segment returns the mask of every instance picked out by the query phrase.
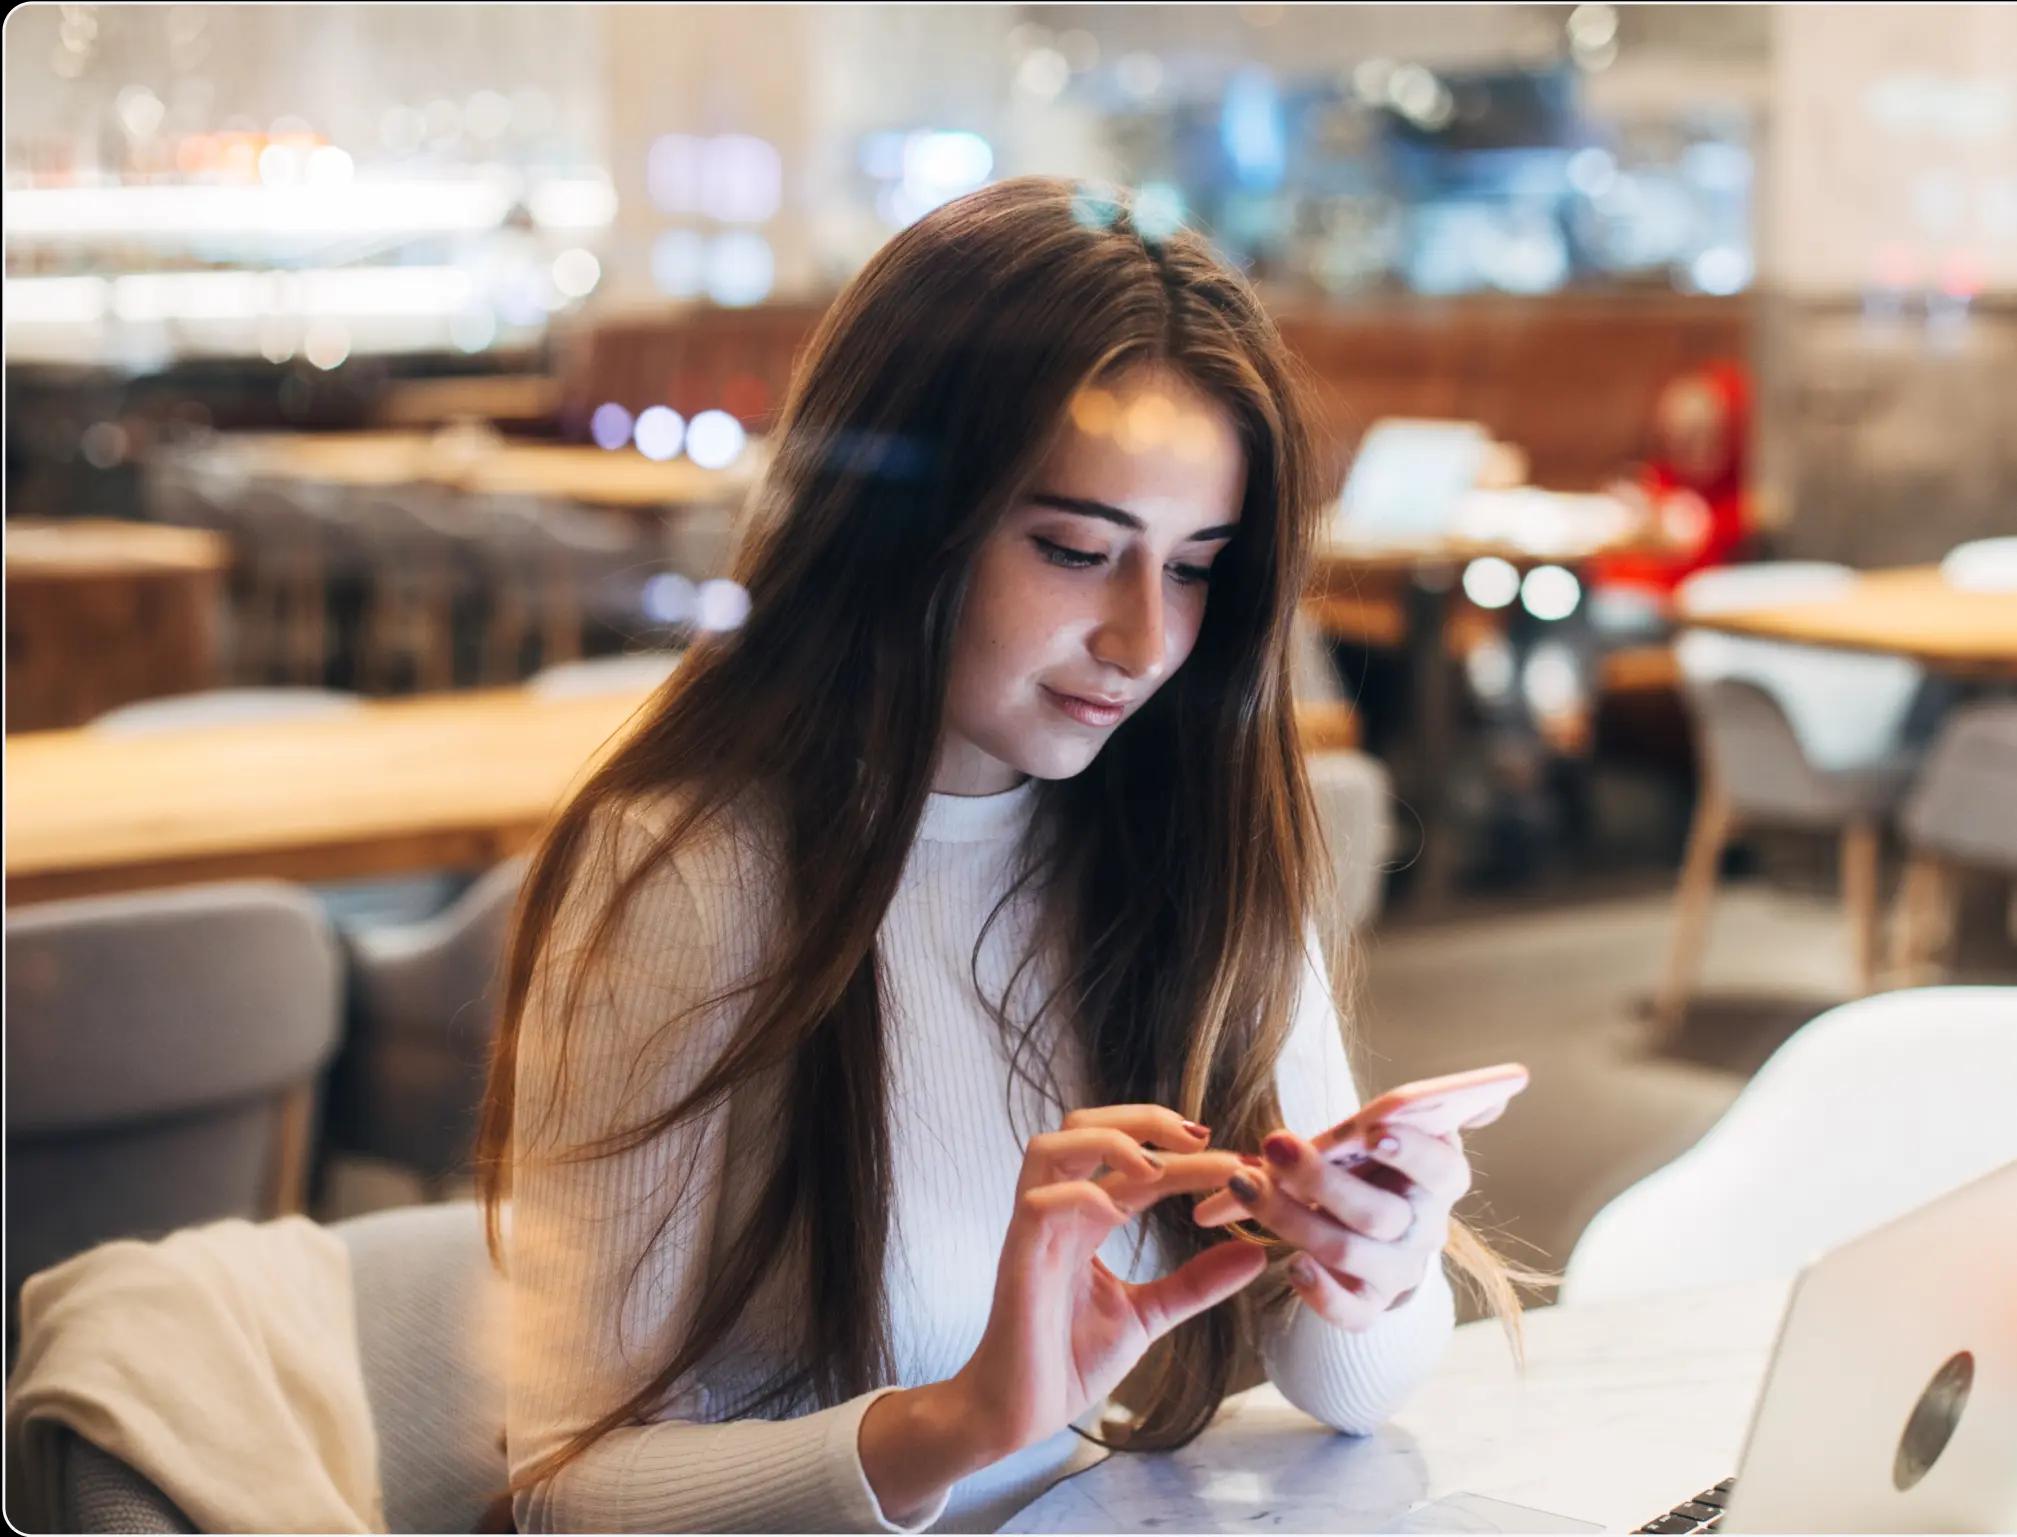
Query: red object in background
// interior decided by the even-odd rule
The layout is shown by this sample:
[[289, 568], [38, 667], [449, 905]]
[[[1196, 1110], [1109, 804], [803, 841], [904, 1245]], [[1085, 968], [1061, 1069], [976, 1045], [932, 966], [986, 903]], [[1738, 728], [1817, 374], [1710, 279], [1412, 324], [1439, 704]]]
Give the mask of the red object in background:
[[1735, 361], [1717, 361], [1680, 375], [1662, 390], [1655, 409], [1654, 455], [1641, 471], [1640, 486], [1676, 547], [1671, 552], [1618, 555], [1594, 563], [1591, 575], [1596, 587], [1647, 589], [1664, 600], [1685, 577], [1698, 569], [1730, 563], [1749, 534], [1748, 470], [1752, 396], [1747, 371]]

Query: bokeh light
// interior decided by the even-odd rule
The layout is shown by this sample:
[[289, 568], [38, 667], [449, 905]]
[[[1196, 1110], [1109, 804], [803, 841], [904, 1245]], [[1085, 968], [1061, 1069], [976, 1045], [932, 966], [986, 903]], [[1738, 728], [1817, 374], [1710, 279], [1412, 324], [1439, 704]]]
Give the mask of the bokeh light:
[[695, 414], [687, 429], [685, 447], [688, 457], [697, 465], [706, 469], [724, 469], [739, 457], [745, 445], [745, 434], [740, 422], [727, 412], [719, 409], [710, 409]]
[[1464, 570], [1462, 581], [1463, 591], [1471, 603], [1480, 608], [1490, 610], [1502, 609], [1512, 604], [1519, 595], [1522, 584], [1517, 569], [1509, 562], [1500, 557], [1490, 556], [1471, 561]]
[[639, 452], [649, 459], [662, 462], [670, 460], [680, 455], [686, 428], [683, 418], [668, 406], [656, 405], [647, 408], [638, 414], [633, 427], [633, 440]]
[[634, 420], [630, 412], [619, 403], [611, 401], [597, 406], [590, 417], [590, 435], [597, 446], [609, 451], [621, 450], [632, 442]]
[[728, 307], [744, 307], [760, 303], [770, 295], [774, 278], [774, 258], [769, 242], [754, 232], [733, 232], [716, 237], [708, 246], [705, 259], [705, 292], [715, 303]]
[[1521, 584], [1520, 595], [1523, 606], [1535, 619], [1551, 622], [1565, 619], [1575, 612], [1581, 597], [1581, 586], [1575, 574], [1562, 566], [1542, 565], [1531, 570]]
[[747, 590], [729, 578], [714, 578], [700, 584], [697, 597], [696, 624], [699, 629], [712, 632], [730, 631], [739, 628], [747, 619], [752, 604]]

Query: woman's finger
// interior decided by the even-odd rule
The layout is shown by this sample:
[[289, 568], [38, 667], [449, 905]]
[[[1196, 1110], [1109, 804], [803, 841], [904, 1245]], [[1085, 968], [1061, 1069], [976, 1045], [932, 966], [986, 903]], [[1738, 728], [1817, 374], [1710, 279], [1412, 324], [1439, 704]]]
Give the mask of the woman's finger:
[[1265, 1177], [1251, 1171], [1237, 1182], [1254, 1190], [1256, 1198], [1250, 1201], [1234, 1196], [1244, 1214], [1263, 1224], [1284, 1242], [1304, 1251], [1327, 1269], [1364, 1287], [1382, 1304], [1416, 1283], [1423, 1265], [1418, 1245], [1375, 1240], [1346, 1226], [1290, 1194]]
[[1207, 1152], [1195, 1154], [1158, 1154], [1161, 1167], [1153, 1179], [1144, 1179], [1119, 1170], [1101, 1176], [1097, 1182], [1124, 1208], [1138, 1212], [1169, 1196], [1180, 1194], [1196, 1194], [1218, 1190], [1248, 1166], [1232, 1153]]
[[1092, 1127], [1109, 1127], [1122, 1131], [1136, 1140], [1172, 1152], [1197, 1153], [1210, 1145], [1210, 1128], [1186, 1119], [1173, 1109], [1153, 1104], [1129, 1104], [1081, 1108], [1067, 1113], [1063, 1121], [1064, 1129], [1071, 1130]]
[[1308, 1141], [1280, 1130], [1264, 1140], [1263, 1149], [1272, 1179], [1292, 1197], [1319, 1208], [1340, 1222], [1369, 1237], [1390, 1241], [1399, 1238], [1415, 1220], [1415, 1212], [1403, 1194], [1363, 1179], [1354, 1169], [1323, 1155]]
[[1287, 1277], [1292, 1288], [1306, 1306], [1333, 1325], [1349, 1332], [1362, 1332], [1375, 1325], [1385, 1307], [1369, 1296], [1353, 1292], [1306, 1254], [1297, 1256], [1288, 1266]]
[[1097, 1183], [1081, 1180], [1034, 1187], [1019, 1194], [1010, 1231], [1010, 1242], [1029, 1246], [1039, 1257], [1061, 1254], [1077, 1263], [1092, 1253], [1107, 1236], [1130, 1217]]
[[1038, 1185], [1090, 1178], [1104, 1165], [1147, 1181], [1159, 1177], [1163, 1162], [1126, 1133], [1114, 1128], [1086, 1127], [1040, 1134], [1027, 1142], [1017, 1191]]
[[1386, 1126], [1371, 1128], [1366, 1148], [1369, 1161], [1393, 1169], [1430, 1200], [1451, 1207], [1472, 1188], [1472, 1167], [1462, 1150], [1445, 1139], [1397, 1121]]
[[1128, 1292], [1151, 1340], [1191, 1317], [1228, 1298], [1259, 1277], [1265, 1268], [1266, 1256], [1260, 1249], [1237, 1240], [1212, 1246], [1171, 1273], [1152, 1282], [1131, 1286]]

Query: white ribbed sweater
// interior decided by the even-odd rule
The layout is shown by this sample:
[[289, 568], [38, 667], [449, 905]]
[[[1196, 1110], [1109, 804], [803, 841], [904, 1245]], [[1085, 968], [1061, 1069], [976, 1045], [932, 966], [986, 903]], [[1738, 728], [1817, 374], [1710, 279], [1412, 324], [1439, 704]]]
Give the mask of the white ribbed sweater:
[[[931, 796], [897, 894], [879, 931], [890, 1045], [893, 1221], [886, 1280], [897, 1372], [887, 1390], [945, 1379], [962, 1367], [982, 1336], [1025, 1139], [1056, 1116], [1019, 1092], [1013, 1117], [1000, 1032], [977, 998], [969, 962], [976, 934], [999, 897], [1039, 784], [987, 797]], [[520, 1157], [506, 1250], [512, 1295], [507, 1448], [514, 1473], [643, 1387], [670, 1355], [730, 1227], [747, 1211], [774, 1135], [776, 1079], [642, 1147], [610, 1159], [568, 1165]], [[718, 1006], [655, 1045], [654, 1026], [762, 967], [776, 894], [756, 819], [734, 812], [712, 821], [639, 891], [580, 1003], [562, 1065], [555, 1053], [559, 977], [608, 893], [610, 872], [632, 868], [672, 807], [654, 802], [608, 817], [596, 836], [601, 851], [564, 898], [552, 960], [536, 981], [524, 1020], [517, 1084], [521, 1153], [626, 1127], [691, 1087], [735, 1031], [737, 1005]], [[782, 1362], [805, 1288], [781, 1267], [762, 1285], [739, 1326], [650, 1422], [624, 1426], [514, 1503], [519, 1531], [901, 1531], [882, 1514], [858, 1460], [858, 1424], [877, 1392], [790, 1420], [725, 1420], [742, 1393]], [[1413, 1297], [1365, 1334], [1345, 1334], [1299, 1308], [1257, 1345], [1272, 1380], [1291, 1401], [1337, 1429], [1364, 1434], [1384, 1420], [1435, 1364], [1453, 1324], [1453, 1297], [1439, 1265]], [[1321, 963], [1312, 956], [1277, 1083], [1287, 1125], [1311, 1133], [1345, 1118], [1359, 1103]], [[1089, 1453], [1067, 1430], [962, 1482], [912, 1530], [991, 1530]], [[997, 997], [1030, 929], [1027, 893], [991, 929], [979, 974]], [[1144, 1279], [1163, 1268], [1136, 1223], [1112, 1236], [1101, 1255], [1118, 1273]], [[1068, 1041], [1055, 1057], [1068, 1096], [1083, 1080]], [[1010, 1006], [1042, 995], [1034, 975]], [[668, 1198], [684, 1191], [672, 1220], [659, 1227]]]

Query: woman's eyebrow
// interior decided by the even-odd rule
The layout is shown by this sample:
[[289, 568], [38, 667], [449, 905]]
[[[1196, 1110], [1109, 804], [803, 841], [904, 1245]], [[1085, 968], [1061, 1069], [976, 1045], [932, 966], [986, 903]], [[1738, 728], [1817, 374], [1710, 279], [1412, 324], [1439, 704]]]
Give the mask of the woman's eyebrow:
[[[1115, 506], [1096, 500], [1066, 496], [1038, 490], [1030, 495], [1029, 501], [1065, 512], [1099, 518], [1139, 532], [1147, 527], [1145, 522], [1135, 515]], [[1195, 542], [1232, 536], [1237, 530], [1238, 524], [1224, 523], [1203, 528], [1190, 535], [1185, 542]]]

